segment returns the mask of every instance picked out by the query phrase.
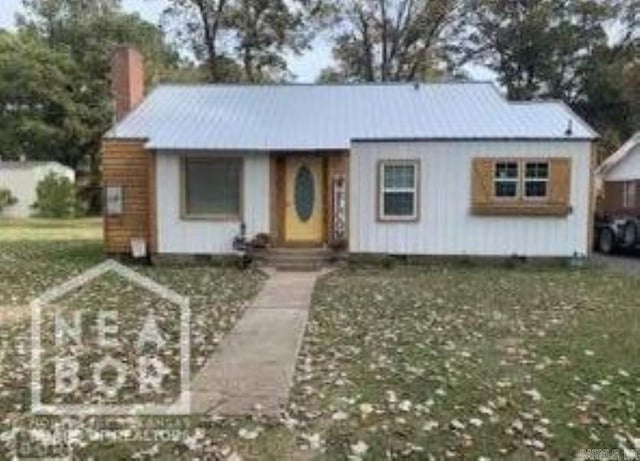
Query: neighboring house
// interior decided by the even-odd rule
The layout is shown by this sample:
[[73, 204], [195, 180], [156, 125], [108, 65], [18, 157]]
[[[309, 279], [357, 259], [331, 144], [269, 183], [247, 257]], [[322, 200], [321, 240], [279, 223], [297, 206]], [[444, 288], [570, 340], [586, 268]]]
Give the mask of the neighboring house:
[[589, 254], [592, 212], [592, 144], [598, 135], [562, 102], [509, 103], [491, 83], [328, 85], [160, 85], [144, 99], [121, 95], [139, 92], [143, 66], [139, 54], [124, 47], [116, 53], [113, 80], [117, 101], [129, 101], [130, 107], [117, 109], [122, 114], [133, 109], [106, 134], [103, 145], [103, 175], [106, 191], [105, 236], [108, 253], [129, 253], [131, 239], [145, 239], [152, 253], [204, 255], [233, 253], [233, 241], [244, 223], [248, 237], [268, 233], [274, 246], [320, 246], [337, 242], [346, 244], [349, 252], [410, 255], [567, 256]]
[[606, 159], [596, 170], [596, 177], [599, 184], [600, 194], [597, 208], [598, 214], [611, 218], [640, 216], [640, 131], [633, 136], [617, 151]]
[[37, 201], [36, 189], [39, 182], [52, 172], [62, 176], [68, 177], [73, 183], [75, 180], [75, 174], [74, 170], [57, 162], [47, 161], [28, 161], [24, 160], [16, 161], [4, 161], [0, 160], [0, 189], [8, 189], [17, 200], [15, 204], [4, 209], [0, 215], [5, 217], [24, 218], [31, 216], [34, 212], [32, 205]]

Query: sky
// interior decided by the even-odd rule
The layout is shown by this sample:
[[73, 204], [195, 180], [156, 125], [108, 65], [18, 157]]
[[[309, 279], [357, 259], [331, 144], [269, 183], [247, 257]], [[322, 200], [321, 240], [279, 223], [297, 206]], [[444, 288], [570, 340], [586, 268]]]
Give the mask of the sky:
[[[312, 45], [312, 49], [299, 56], [290, 55], [288, 59], [289, 67], [299, 82], [311, 82], [315, 81], [321, 70], [332, 63], [331, 50], [327, 40], [317, 39]], [[145, 19], [153, 23], [158, 23], [163, 9], [166, 5], [166, 0], [123, 0], [123, 6], [126, 11], [139, 13]], [[0, 0], [0, 28], [10, 29], [14, 26], [16, 13], [21, 11], [22, 0]], [[468, 70], [474, 79], [489, 80], [495, 78], [488, 70], [475, 66], [469, 66]]]

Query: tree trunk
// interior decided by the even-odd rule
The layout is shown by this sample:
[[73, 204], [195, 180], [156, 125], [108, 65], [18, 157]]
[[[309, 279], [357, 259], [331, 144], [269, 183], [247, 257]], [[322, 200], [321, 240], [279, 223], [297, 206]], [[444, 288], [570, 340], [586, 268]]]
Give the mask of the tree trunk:
[[245, 46], [243, 52], [243, 63], [245, 76], [248, 82], [252, 83], [256, 83], [254, 69], [253, 58], [250, 46]]
[[363, 51], [363, 57], [362, 55], [365, 81], [370, 82], [375, 82], [375, 76], [373, 52], [373, 48], [370, 35], [369, 26], [366, 16], [363, 11], [359, 10], [358, 14], [361, 25]]
[[212, 19], [209, 15], [206, 0], [197, 0], [196, 4], [198, 7], [203, 25], [205, 45], [207, 52], [207, 60], [210, 77], [209, 75], [210, 81], [217, 81], [219, 76], [217, 69], [217, 56], [216, 41], [222, 14], [225, 6], [226, 0], [219, 0], [215, 10], [215, 14]]
[[381, 36], [382, 48], [381, 71], [381, 80], [384, 82], [388, 80], [388, 66], [389, 62], [388, 43], [389, 39], [388, 34], [388, 26], [386, 6], [386, 0], [379, 0], [380, 4], [381, 11], [382, 31]]

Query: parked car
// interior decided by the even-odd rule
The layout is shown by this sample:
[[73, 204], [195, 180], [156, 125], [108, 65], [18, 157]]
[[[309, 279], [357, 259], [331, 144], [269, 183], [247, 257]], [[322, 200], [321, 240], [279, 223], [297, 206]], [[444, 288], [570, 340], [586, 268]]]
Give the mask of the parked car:
[[595, 245], [602, 253], [609, 253], [619, 250], [634, 250], [640, 247], [640, 131], [625, 143], [614, 153], [607, 158], [595, 171], [596, 181], [596, 189], [598, 194], [595, 236]]
[[609, 254], [619, 251], [628, 251], [640, 249], [640, 217], [620, 217], [613, 219], [605, 217], [600, 217], [596, 218], [595, 229], [595, 244], [597, 249], [602, 253]]

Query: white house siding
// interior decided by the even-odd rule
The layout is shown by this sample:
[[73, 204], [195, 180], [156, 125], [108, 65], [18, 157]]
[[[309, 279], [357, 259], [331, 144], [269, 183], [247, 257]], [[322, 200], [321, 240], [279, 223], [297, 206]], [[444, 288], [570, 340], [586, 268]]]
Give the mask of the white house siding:
[[604, 179], [606, 181], [628, 181], [640, 179], [640, 145], [636, 145], [622, 160], [615, 165], [605, 174]]
[[181, 218], [180, 202], [181, 198], [181, 156], [186, 155], [196, 155], [200, 157], [207, 155], [228, 157], [237, 156], [244, 156], [243, 185], [243, 215], [248, 237], [263, 232], [269, 232], [269, 155], [260, 153], [200, 152], [193, 154], [172, 152], [158, 152], [157, 160], [157, 217], [158, 249], [159, 253], [172, 254], [229, 254], [233, 252], [233, 238], [239, 234], [241, 221], [185, 220]]
[[[371, 142], [353, 143], [350, 164], [350, 251], [357, 253], [383, 253], [392, 254], [505, 256], [515, 254], [525, 256], [567, 256], [587, 253], [589, 209], [590, 146], [588, 142], [512, 142]], [[473, 157], [568, 157], [572, 158], [571, 193], [572, 213], [566, 217], [515, 217], [475, 216], [470, 213], [472, 162]], [[385, 159], [420, 159], [420, 218], [418, 223], [385, 223], [377, 221], [376, 198], [377, 162]]]
[[20, 218], [26, 218], [30, 216], [34, 213], [32, 206], [36, 201], [37, 197], [36, 190], [38, 183], [50, 173], [53, 172], [59, 175], [68, 177], [73, 183], [75, 180], [75, 172], [70, 168], [55, 162], [47, 163], [43, 162], [39, 163], [27, 162], [24, 163], [11, 161], [9, 162], [0, 163], [0, 188], [8, 189], [17, 200], [15, 204], [3, 210], [1, 215], [5, 217]]

